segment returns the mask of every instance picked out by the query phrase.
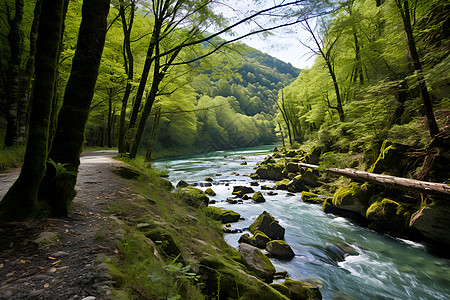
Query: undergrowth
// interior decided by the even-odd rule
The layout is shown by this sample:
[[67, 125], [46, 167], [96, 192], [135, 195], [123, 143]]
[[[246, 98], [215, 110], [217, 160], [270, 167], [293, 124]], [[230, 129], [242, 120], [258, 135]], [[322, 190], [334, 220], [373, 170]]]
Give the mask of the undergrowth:
[[17, 147], [8, 147], [1, 149], [0, 150], [0, 171], [5, 171], [13, 168], [17, 168], [21, 166], [22, 165], [25, 151], [25, 146], [21, 146]]

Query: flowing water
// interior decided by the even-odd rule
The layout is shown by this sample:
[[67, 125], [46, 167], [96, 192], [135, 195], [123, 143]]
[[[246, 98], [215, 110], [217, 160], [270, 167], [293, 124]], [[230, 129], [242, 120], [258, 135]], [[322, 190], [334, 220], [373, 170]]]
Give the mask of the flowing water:
[[[236, 228], [247, 228], [265, 210], [274, 216], [286, 230], [285, 241], [289, 243], [296, 255], [291, 261], [271, 260], [278, 271], [287, 271], [293, 280], [317, 279], [324, 299], [450, 299], [450, 260], [433, 256], [427, 252], [425, 246], [419, 243], [388, 237], [359, 226], [347, 219], [333, 215], [323, 213], [320, 206], [302, 202], [300, 194], [290, 195], [284, 191], [275, 191], [279, 195], [271, 196], [267, 195], [266, 190], [262, 192], [267, 202], [256, 204], [249, 200], [241, 204], [230, 204], [224, 201], [231, 196], [234, 185], [250, 185], [251, 179], [243, 174], [251, 174], [256, 164], [272, 151], [273, 146], [258, 147], [216, 152], [189, 156], [156, 162], [157, 167], [167, 169], [170, 175], [169, 179], [175, 184], [182, 179], [191, 184], [201, 183], [208, 176], [215, 180], [212, 187], [217, 195], [209, 198], [218, 201], [214, 205], [239, 212], [245, 220], [232, 225]], [[346, 243], [356, 249], [358, 254], [345, 257], [344, 261], [336, 261], [326, 247], [334, 243]], [[225, 234], [225, 239], [231, 246], [238, 247], [238, 239], [242, 233]], [[259, 186], [253, 187], [258, 192], [261, 185], [274, 185], [274, 181], [261, 181]], [[240, 165], [245, 160], [248, 165]], [[198, 187], [204, 190], [207, 187]]]

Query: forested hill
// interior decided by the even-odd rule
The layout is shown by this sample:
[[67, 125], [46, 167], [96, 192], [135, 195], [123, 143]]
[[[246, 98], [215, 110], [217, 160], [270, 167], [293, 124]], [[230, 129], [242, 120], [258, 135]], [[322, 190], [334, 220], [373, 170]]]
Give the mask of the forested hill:
[[[184, 104], [180, 103], [180, 97], [175, 95], [161, 98], [162, 111], [175, 111], [175, 113], [162, 115], [159, 123], [157, 137], [154, 149], [154, 157], [226, 149], [275, 143], [276, 139], [274, 118], [277, 108], [278, 95], [280, 90], [292, 83], [301, 71], [291, 65], [243, 44], [240, 44], [212, 55], [200, 63], [193, 79], [185, 88], [186, 97]], [[148, 131], [143, 140], [142, 148], [146, 150], [153, 120], [151, 117], [147, 125]], [[177, 111], [180, 105], [184, 105], [192, 112], [183, 114], [182, 119]]]

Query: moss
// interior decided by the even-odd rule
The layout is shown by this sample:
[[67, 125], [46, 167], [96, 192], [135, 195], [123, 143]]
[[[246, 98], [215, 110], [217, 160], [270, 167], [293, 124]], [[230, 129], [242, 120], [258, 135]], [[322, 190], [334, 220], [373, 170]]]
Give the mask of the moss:
[[210, 207], [212, 206], [208, 207], [203, 208], [203, 209], [207, 216], [208, 216], [223, 223], [227, 223], [236, 222], [240, 219], [240, 214], [231, 210], [225, 210], [218, 207]]
[[366, 218], [373, 222], [368, 226], [371, 228], [378, 231], [381, 231], [393, 234], [399, 233], [407, 229], [409, 224], [409, 221], [411, 217], [411, 211], [405, 206], [395, 201], [385, 198], [383, 199], [379, 199], [373, 203], [367, 210], [366, 214]]
[[270, 286], [278, 291], [284, 295], [289, 298], [291, 298], [291, 294], [289, 290], [289, 288], [282, 284], [270, 284]]
[[285, 230], [282, 226], [281, 227], [278, 223], [273, 217], [271, 214], [266, 211], [265, 211], [260, 215], [259, 215], [257, 219], [250, 225], [249, 230], [255, 235], [256, 231], [260, 231], [264, 233], [271, 239], [283, 239]]
[[290, 180], [288, 179], [283, 179], [283, 180], [276, 182], [276, 185], [277, 189], [283, 190], [287, 190], [289, 186]]
[[284, 285], [288, 288], [291, 294], [291, 298], [289, 299], [298, 300], [302, 300], [307, 299], [311, 300], [318, 299], [322, 299], [322, 296], [318, 287], [308, 282], [302, 281], [295, 281], [291, 279], [286, 279], [283, 284]]
[[210, 196], [214, 196], [216, 195], [215, 191], [211, 188], [207, 188], [205, 192], [206, 194]]
[[373, 186], [367, 183], [362, 184], [354, 182], [352, 182], [348, 185], [343, 187], [336, 191], [333, 197], [332, 202], [334, 206], [340, 207], [363, 214], [364, 215], [366, 210], [369, 205], [371, 196], [373, 192]]
[[266, 201], [261, 192], [257, 192], [252, 196], [252, 200], [253, 200], [258, 203], [264, 202]]
[[[169, 258], [173, 259], [182, 254], [179, 247], [172, 236], [167, 232], [159, 228], [145, 233], [145, 236], [149, 238], [157, 245], [159, 252], [164, 254]], [[177, 260], [182, 261], [181, 257]]]
[[368, 172], [379, 174], [385, 173], [396, 176], [402, 176], [407, 166], [407, 160], [406, 153], [409, 149], [409, 146], [395, 143], [387, 140], [384, 141], [380, 150], [380, 154], [374, 164], [369, 168]]
[[192, 187], [187, 187], [181, 188], [182, 196], [183, 200], [190, 206], [197, 208], [204, 207], [202, 206], [207, 206], [209, 202], [209, 198], [207, 197], [205, 192], [199, 189]]
[[321, 198], [316, 194], [310, 192], [304, 191], [302, 191], [302, 199], [304, 202], [318, 204], [323, 204], [325, 200], [324, 198]]

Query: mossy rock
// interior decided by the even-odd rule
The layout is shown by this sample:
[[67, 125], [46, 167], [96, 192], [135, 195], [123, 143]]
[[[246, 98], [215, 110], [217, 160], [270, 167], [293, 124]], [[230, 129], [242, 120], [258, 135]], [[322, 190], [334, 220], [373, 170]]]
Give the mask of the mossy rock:
[[206, 194], [210, 196], [214, 196], [216, 195], [215, 191], [211, 188], [207, 188], [205, 191]]
[[304, 191], [302, 191], [302, 200], [305, 202], [309, 203], [318, 204], [322, 205], [325, 200], [324, 198], [321, 198], [316, 194], [310, 192]]
[[444, 250], [450, 246], [450, 203], [445, 200], [442, 201], [433, 201], [432, 203], [425, 205], [412, 215], [410, 223], [410, 227], [420, 232], [421, 235], [427, 240], [435, 244], [442, 245]]
[[284, 238], [285, 229], [267, 212], [265, 210], [254, 222], [249, 228], [250, 232], [254, 234], [258, 231], [260, 231], [267, 235], [270, 239], [281, 240]]
[[318, 180], [319, 177], [317, 176], [313, 170], [309, 169], [307, 169], [301, 176], [301, 181], [302, 179], [303, 183], [311, 187], [317, 187], [321, 186], [321, 184]]
[[197, 208], [208, 206], [209, 200], [209, 198], [207, 197], [205, 192], [199, 189], [192, 187], [188, 186], [181, 189], [182, 195], [182, 199], [190, 206]]
[[411, 214], [406, 208], [399, 203], [389, 199], [385, 198], [377, 201], [371, 204], [366, 213], [366, 218], [371, 221], [368, 227], [377, 231], [385, 232], [393, 234], [399, 233], [405, 231], [408, 227]]
[[380, 154], [374, 164], [369, 168], [368, 172], [379, 174], [386, 173], [390, 175], [397, 176], [403, 176], [407, 166], [408, 160], [406, 154], [410, 149], [409, 146], [396, 143], [387, 140], [384, 141], [380, 150]]
[[244, 271], [245, 267], [235, 261], [228, 260], [219, 256], [205, 256], [200, 259], [199, 266], [199, 270], [198, 274], [202, 276], [202, 279], [205, 284], [205, 294], [213, 296], [211, 298], [223, 299], [272, 300], [288, 300], [288, 298], [262, 281]]
[[309, 282], [303, 281], [295, 281], [291, 279], [286, 279], [283, 284], [284, 285], [289, 289], [291, 295], [290, 299], [295, 300], [317, 300], [322, 299], [322, 296], [320, 291], [318, 287], [315, 285]]
[[266, 201], [266, 200], [263, 196], [261, 192], [257, 192], [252, 196], [252, 200], [253, 200], [258, 203], [262, 203]]
[[239, 164], [241, 165], [245, 165], [249, 164], [245, 161], [241, 163]]
[[276, 186], [278, 190], [288, 190], [290, 181], [289, 179], [283, 179], [283, 180], [276, 182]]
[[189, 185], [186, 181], [182, 180], [180, 180], [176, 185], [177, 188], [181, 188], [189, 186]]
[[[181, 252], [179, 247], [171, 235], [166, 231], [160, 228], [157, 228], [152, 230], [145, 233], [145, 236], [153, 241], [156, 245], [158, 249], [158, 252], [173, 260], [175, 258], [182, 253]], [[182, 262], [183, 258], [181, 256], [176, 260]]]
[[274, 164], [276, 163], [275, 159], [271, 156], [270, 155], [266, 157], [265, 157], [263, 161], [262, 160], [261, 165], [265, 165], [271, 163], [269, 164]]
[[253, 179], [260, 179], [260, 176], [258, 174], [254, 173], [252, 173], [251, 175], [250, 173], [250, 178]]
[[297, 154], [298, 153], [294, 150], [288, 150], [287, 152], [286, 150], [285, 156], [288, 157], [295, 157]]
[[291, 298], [291, 294], [288, 287], [282, 284], [270, 284], [270, 286], [278, 291], [282, 294], [289, 298], [289, 299]]
[[219, 208], [220, 207], [205, 207], [203, 209], [206, 215], [214, 219], [215, 220], [220, 221], [223, 223], [227, 223], [238, 222], [240, 218], [240, 214], [231, 210], [227, 210]]
[[288, 184], [288, 189], [286, 189], [290, 192], [292, 192], [297, 193], [295, 192], [309, 191], [308, 187], [306, 187], [302, 178], [302, 175], [297, 175], [299, 176], [295, 176]]
[[305, 155], [305, 159], [306, 163], [311, 164], [317, 165], [319, 163], [320, 159], [321, 150], [320, 148], [315, 146], [316, 147], [311, 148], [311, 150]]
[[333, 197], [332, 201], [333, 205], [339, 208], [355, 212], [365, 216], [367, 208], [368, 208], [371, 196], [373, 191], [373, 187], [367, 183], [362, 184], [360, 183], [352, 182], [348, 185], [343, 187], [336, 191]]
[[232, 194], [237, 196], [242, 197], [242, 195], [250, 193], [254, 193], [255, 192], [253, 188], [245, 186], [235, 186], [234, 185]]
[[292, 259], [295, 255], [295, 254], [289, 244], [284, 241], [280, 240], [275, 240], [268, 242], [266, 245], [266, 249], [270, 254], [272, 256], [279, 259], [284, 260], [288, 260]]
[[269, 164], [264, 164], [256, 168], [256, 169], [255, 173], [262, 179], [275, 180], [279, 180], [283, 178], [283, 176], [284, 164], [280, 163], [275, 164], [271, 163], [267, 163]]
[[249, 233], [244, 234], [240, 237], [238, 242], [241, 243], [245, 243], [249, 244], [258, 248], [264, 249], [266, 248], [266, 244], [271, 240], [267, 235], [260, 231], [256, 231], [253, 237], [250, 237]]
[[258, 248], [253, 246], [246, 243], [242, 243], [239, 247], [239, 251], [241, 255], [244, 264], [250, 271], [254, 272], [256, 276], [262, 279], [267, 283], [271, 283], [273, 280], [273, 276], [275, 273], [275, 268], [269, 258], [262, 253]]

